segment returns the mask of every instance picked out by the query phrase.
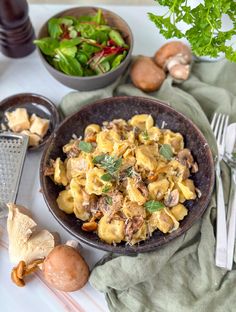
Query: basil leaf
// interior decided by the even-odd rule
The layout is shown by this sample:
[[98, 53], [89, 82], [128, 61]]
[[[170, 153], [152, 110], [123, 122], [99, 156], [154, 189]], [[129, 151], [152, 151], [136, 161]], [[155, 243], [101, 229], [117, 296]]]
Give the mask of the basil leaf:
[[81, 141], [79, 143], [79, 149], [87, 153], [90, 153], [91, 152], [93, 147], [92, 148], [92, 144], [87, 142]]
[[112, 179], [113, 178], [111, 174], [107, 173], [105, 175], [104, 173], [101, 177], [100, 176], [101, 180], [106, 181], [111, 181]]
[[163, 144], [160, 149], [159, 153], [165, 158], [168, 160], [171, 160], [172, 156], [173, 158], [173, 154], [172, 150], [171, 145], [167, 144]]
[[106, 202], [108, 205], [112, 205], [112, 197], [108, 196], [106, 196]]
[[58, 59], [58, 65], [63, 72], [69, 75], [76, 76], [83, 76], [83, 70], [80, 64], [77, 59], [72, 57], [73, 56], [65, 55], [58, 49], [57, 50], [56, 58]]
[[146, 205], [144, 205], [147, 210], [152, 213], [153, 212], [158, 211], [164, 208], [165, 207], [164, 204], [158, 201], [152, 200], [149, 201], [144, 204]]
[[103, 159], [104, 161], [104, 159], [106, 155], [104, 154], [100, 154], [102, 155], [99, 155], [93, 158], [92, 162], [95, 164], [100, 164]]
[[60, 25], [60, 19], [55, 18], [51, 18], [48, 22], [48, 32], [50, 36], [51, 37], [55, 39], [58, 39], [63, 32]]
[[34, 40], [34, 44], [36, 44], [42, 52], [44, 54], [48, 56], [54, 56], [56, 48], [58, 48], [59, 44], [58, 40], [48, 37], [45, 38], [36, 40]]

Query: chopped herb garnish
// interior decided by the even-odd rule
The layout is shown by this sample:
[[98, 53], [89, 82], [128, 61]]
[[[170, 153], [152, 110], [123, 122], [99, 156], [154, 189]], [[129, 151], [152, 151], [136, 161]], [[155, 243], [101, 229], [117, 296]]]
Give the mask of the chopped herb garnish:
[[101, 162], [102, 161], [103, 161], [106, 155], [104, 154], [100, 154], [102, 155], [99, 155], [93, 158], [92, 162], [95, 164], [100, 164]]
[[163, 144], [160, 149], [160, 151], [159, 151], [162, 156], [168, 160], [172, 160], [170, 159], [174, 156], [173, 155], [172, 149], [170, 144]]
[[142, 132], [142, 136], [144, 140], [149, 140], [149, 136], [147, 130], [146, 130]]
[[105, 199], [106, 199], [106, 203], [109, 205], [112, 205], [112, 197], [108, 196], [106, 196]]
[[111, 175], [115, 174], [119, 169], [122, 163], [122, 158], [115, 159], [115, 158], [109, 155], [106, 155], [102, 154], [97, 156], [93, 159], [93, 163], [98, 164], [102, 167], [107, 170], [107, 172]]
[[236, 159], [236, 152], [233, 152], [232, 155], [232, 157], [235, 161]]
[[133, 168], [131, 165], [130, 167], [128, 167], [125, 171], [126, 176], [128, 177], [132, 177], [134, 173]]
[[107, 185], [106, 184], [102, 190], [103, 193], [106, 193], [110, 191], [110, 187]]
[[147, 210], [152, 213], [153, 212], [158, 211], [164, 208], [165, 207], [164, 204], [158, 201], [152, 200], [149, 201], [144, 204], [146, 205], [144, 205]]
[[92, 148], [92, 144], [84, 141], [80, 141], [79, 144], [79, 148], [82, 152], [83, 151], [87, 153], [90, 153], [91, 152], [93, 147]]
[[111, 181], [113, 178], [111, 174], [107, 173], [105, 175], [104, 173], [101, 177], [100, 176], [101, 180], [106, 181]]

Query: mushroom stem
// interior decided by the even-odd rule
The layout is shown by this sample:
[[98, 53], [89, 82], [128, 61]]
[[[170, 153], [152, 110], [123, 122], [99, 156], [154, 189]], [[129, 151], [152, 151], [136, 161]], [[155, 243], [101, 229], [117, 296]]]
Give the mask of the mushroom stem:
[[69, 246], [77, 250], [81, 251], [82, 249], [82, 245], [78, 242], [74, 240], [68, 240], [65, 245]]
[[190, 72], [190, 66], [188, 65], [177, 64], [175, 65], [169, 69], [169, 72], [172, 77], [176, 79], [187, 80], [189, 76]]

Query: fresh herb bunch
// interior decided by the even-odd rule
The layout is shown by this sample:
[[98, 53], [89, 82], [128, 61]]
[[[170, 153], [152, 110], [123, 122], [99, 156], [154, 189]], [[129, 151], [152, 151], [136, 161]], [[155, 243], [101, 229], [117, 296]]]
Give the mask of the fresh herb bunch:
[[[215, 58], [222, 52], [223, 52], [228, 60], [236, 62], [236, 52], [230, 44], [228, 43], [236, 33], [236, 2], [231, 0], [206, 0], [198, 5], [193, 9], [189, 3], [193, 1], [183, 0], [154, 0], [161, 5], [167, 7], [168, 11], [163, 15], [156, 15], [152, 13], [148, 13], [149, 17], [159, 29], [161, 34], [167, 39], [175, 37], [178, 38], [186, 38], [189, 42], [194, 53], [198, 56], [209, 56]], [[226, 14], [232, 23], [232, 29], [225, 31], [222, 30], [222, 17]], [[188, 26], [186, 31], [182, 31], [179, 27], [179, 22], [185, 22]]]
[[34, 42], [39, 48], [45, 56], [48, 62], [56, 69], [63, 72], [68, 75], [79, 76], [89, 76], [102, 74], [118, 67], [125, 58], [129, 47], [125, 42], [120, 32], [107, 24], [100, 9], [95, 16], [82, 16], [77, 18], [68, 16], [59, 18], [51, 18], [48, 23], [48, 30], [49, 36], [35, 41]]

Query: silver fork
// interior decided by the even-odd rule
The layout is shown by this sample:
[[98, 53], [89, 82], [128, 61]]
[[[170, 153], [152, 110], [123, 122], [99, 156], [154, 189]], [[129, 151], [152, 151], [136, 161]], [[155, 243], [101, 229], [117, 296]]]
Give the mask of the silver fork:
[[228, 124], [229, 120], [229, 115], [215, 113], [211, 123], [211, 127], [214, 133], [217, 143], [218, 155], [215, 168], [216, 174], [216, 179], [217, 201], [217, 217], [216, 240], [216, 245], [215, 260], [216, 266], [223, 268], [227, 268], [227, 238], [226, 215], [223, 190], [220, 167], [220, 162], [223, 158], [225, 150], [225, 137]]

